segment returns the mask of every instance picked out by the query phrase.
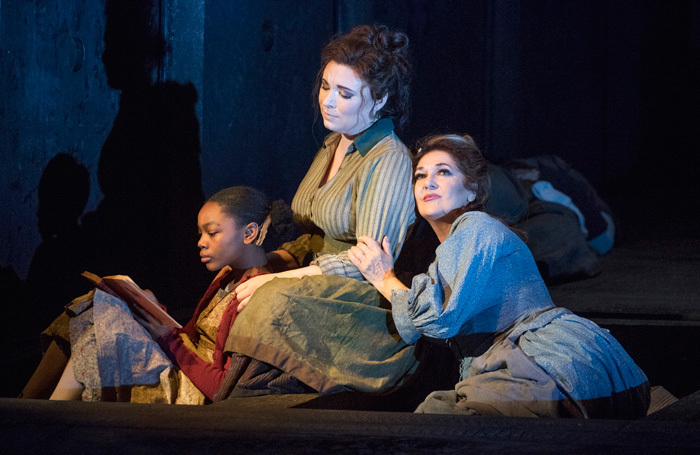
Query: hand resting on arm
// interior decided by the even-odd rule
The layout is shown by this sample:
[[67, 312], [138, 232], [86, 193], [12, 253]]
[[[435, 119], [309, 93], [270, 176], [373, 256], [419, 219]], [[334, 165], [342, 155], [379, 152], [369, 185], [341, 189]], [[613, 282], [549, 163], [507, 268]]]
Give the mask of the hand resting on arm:
[[383, 237], [381, 246], [373, 238], [366, 236], [361, 236], [358, 240], [357, 244], [348, 250], [348, 257], [353, 264], [358, 268], [363, 275], [387, 300], [391, 300], [391, 294], [394, 289], [408, 289], [395, 275], [393, 268], [394, 263], [392, 253], [392, 246], [387, 238]]

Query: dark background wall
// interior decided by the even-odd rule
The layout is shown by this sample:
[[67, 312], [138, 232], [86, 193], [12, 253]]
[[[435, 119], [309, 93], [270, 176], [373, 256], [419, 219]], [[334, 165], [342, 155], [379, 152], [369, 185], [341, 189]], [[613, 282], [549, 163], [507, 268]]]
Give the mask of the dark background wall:
[[[115, 68], [133, 78], [140, 70], [127, 61], [148, 47], [145, 66], [155, 91], [137, 92], [131, 83], [109, 81], [102, 59], [108, 17], [104, 2], [81, 0], [1, 0], [0, 9], [0, 262], [5, 277], [16, 275], [16, 282], [26, 279], [37, 248], [52, 238], [41, 235], [38, 224], [39, 184], [51, 160], [63, 152], [76, 159], [73, 165], [60, 173], [59, 184], [75, 186], [81, 166], [88, 170], [89, 187], [80, 222], [112, 220], [115, 238], [127, 245], [150, 237], [179, 255], [138, 252], [115, 264], [70, 260], [84, 238], [56, 247], [40, 275], [89, 267], [99, 274], [127, 273], [175, 301], [184, 294], [167, 290], [184, 284], [182, 277], [165, 281], [150, 276], [147, 269], [161, 263], [165, 275], [179, 273], [167, 263], [196, 263], [194, 215], [201, 200], [224, 186], [250, 184], [289, 202], [325, 132], [313, 108], [312, 86], [321, 49], [334, 33], [341, 33], [360, 23], [383, 23], [408, 33], [416, 66], [411, 120], [399, 134], [409, 144], [426, 134], [455, 131], [472, 134], [491, 160], [557, 153], [580, 171], [606, 196], [617, 197], [631, 188], [668, 193], [668, 200], [677, 200], [688, 185], [696, 181], [690, 161], [700, 149], [698, 98], [700, 31], [700, 2], [691, 0], [658, 1], [542, 0], [523, 2], [490, 0], [304, 1], [243, 0], [239, 1], [155, 0], [148, 11], [133, 6], [149, 2], [119, 1], [115, 39], [122, 51]], [[153, 196], [154, 184], [136, 192], [107, 196], [97, 170], [108, 151], [121, 172], [145, 168], [138, 180], [154, 181], [169, 194]], [[164, 205], [158, 221], [140, 219], [127, 209], [132, 201], [148, 199], [153, 207]], [[178, 158], [184, 153], [200, 153], [199, 163]], [[193, 196], [177, 210], [180, 193]], [[152, 49], [160, 36], [164, 52]], [[175, 219], [186, 219], [191, 235]], [[187, 288], [201, 290], [201, 285], [187, 282]], [[150, 29], [143, 35], [132, 24]], [[187, 274], [193, 281], [209, 279]], [[102, 238], [101, 248], [112, 247]]]

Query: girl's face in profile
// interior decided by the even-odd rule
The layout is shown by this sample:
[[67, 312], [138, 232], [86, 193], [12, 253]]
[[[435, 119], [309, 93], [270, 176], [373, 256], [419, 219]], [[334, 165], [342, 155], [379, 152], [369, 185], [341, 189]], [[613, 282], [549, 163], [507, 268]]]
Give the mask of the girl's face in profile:
[[348, 66], [331, 61], [326, 66], [323, 72], [319, 93], [319, 104], [325, 127], [332, 131], [338, 132], [348, 136], [355, 136], [371, 126], [375, 119], [372, 113], [372, 108], [376, 106], [371, 97], [370, 90], [356, 74], [354, 70]]
[[228, 265], [235, 269], [243, 256], [244, 244], [244, 226], [240, 226], [236, 220], [222, 211], [219, 204], [208, 202], [200, 209], [198, 216], [198, 227], [200, 238], [197, 245], [200, 250], [201, 261], [209, 271], [217, 271]]
[[464, 207], [474, 200], [476, 195], [474, 191], [468, 190], [464, 185], [465, 178], [450, 154], [440, 150], [434, 150], [423, 156], [418, 163], [414, 175], [414, 195], [419, 213], [428, 220], [442, 220], [451, 223], [458, 214], [455, 210]]

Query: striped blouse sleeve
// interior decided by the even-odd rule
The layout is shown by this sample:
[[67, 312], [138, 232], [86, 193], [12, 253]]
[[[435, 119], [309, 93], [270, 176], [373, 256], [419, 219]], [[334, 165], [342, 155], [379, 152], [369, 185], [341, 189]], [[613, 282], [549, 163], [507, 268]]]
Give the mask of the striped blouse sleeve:
[[[369, 236], [380, 242], [383, 236], [387, 236], [393, 248], [394, 260], [398, 257], [405, 238], [408, 227], [414, 220], [415, 216], [411, 174], [412, 170], [411, 162], [407, 153], [393, 152], [381, 155], [364, 166], [359, 177], [356, 181], [355, 195], [356, 217], [356, 237]], [[346, 251], [336, 255], [322, 255], [313, 262], [321, 268], [323, 274], [338, 275], [363, 280], [362, 274], [349, 260]]]

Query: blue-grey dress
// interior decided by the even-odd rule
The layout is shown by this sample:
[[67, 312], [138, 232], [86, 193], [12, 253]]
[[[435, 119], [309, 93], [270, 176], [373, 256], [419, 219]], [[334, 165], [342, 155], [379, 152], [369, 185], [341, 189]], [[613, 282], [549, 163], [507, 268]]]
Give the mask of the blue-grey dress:
[[415, 276], [410, 290], [395, 290], [391, 297], [392, 313], [398, 332], [405, 341], [412, 343], [422, 336], [447, 340], [460, 359], [460, 379], [454, 390], [432, 392], [416, 412], [455, 413], [527, 416], [549, 416], [631, 418], [644, 416], [649, 404], [649, 386], [647, 378], [618, 342], [605, 330], [563, 308], [555, 307], [528, 248], [519, 237], [499, 221], [482, 212], [467, 212], [454, 221], [448, 236], [436, 251], [436, 258], [426, 273]]

